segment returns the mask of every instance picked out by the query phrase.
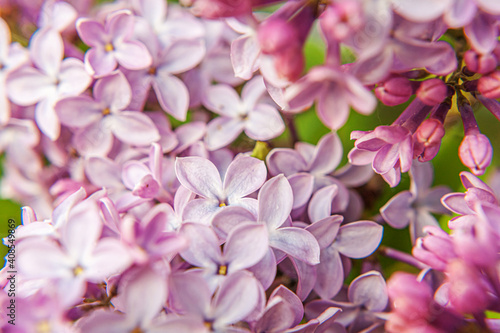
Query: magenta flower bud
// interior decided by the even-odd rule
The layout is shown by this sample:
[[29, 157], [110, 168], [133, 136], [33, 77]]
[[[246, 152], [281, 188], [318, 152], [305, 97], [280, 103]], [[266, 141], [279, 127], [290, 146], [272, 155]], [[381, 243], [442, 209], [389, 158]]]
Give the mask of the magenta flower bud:
[[363, 15], [361, 6], [358, 1], [344, 0], [328, 6], [320, 17], [321, 30], [327, 37], [338, 41], [342, 41], [360, 28], [363, 22]]
[[490, 54], [479, 54], [473, 50], [469, 50], [465, 52], [464, 59], [466, 65], [468, 70], [473, 72], [482, 74], [486, 74], [492, 71], [496, 68], [498, 60], [494, 55]]
[[299, 79], [304, 69], [305, 63], [304, 57], [300, 48], [296, 49], [294, 49], [279, 53], [280, 54], [275, 55], [275, 66], [278, 73], [290, 81], [295, 81]]
[[457, 311], [464, 314], [468, 314], [482, 312], [486, 309], [488, 302], [487, 288], [484, 280], [477, 268], [459, 259], [455, 259], [449, 263], [447, 270], [449, 285], [449, 300], [452, 307]]
[[445, 271], [448, 262], [457, 257], [454, 248], [454, 244], [451, 237], [448, 234], [438, 227], [432, 226], [424, 227], [424, 231], [428, 233], [427, 236], [417, 239], [416, 245], [413, 247], [412, 252], [413, 256], [423, 263], [428, 265], [434, 269], [441, 271]]
[[251, 0], [183, 0], [180, 2], [184, 5], [192, 6], [191, 10], [195, 15], [210, 19], [215, 19], [225, 17], [230, 17], [243, 15], [251, 12]]
[[477, 85], [478, 90], [484, 97], [489, 98], [495, 99], [500, 98], [500, 71], [495, 71], [481, 77], [478, 81], [478, 87]]
[[472, 173], [476, 175], [482, 175], [490, 164], [492, 159], [493, 151], [491, 144], [489, 140], [485, 135], [481, 134], [473, 134], [465, 136], [459, 148], [459, 156], [463, 164], [469, 168], [470, 168]]
[[458, 229], [454, 234], [455, 251], [459, 257], [463, 259], [468, 264], [483, 268], [494, 267], [497, 261], [498, 245], [497, 247], [498, 240], [494, 232], [485, 220], [479, 219], [469, 228]]
[[408, 273], [398, 272], [391, 276], [387, 283], [388, 293], [390, 298], [393, 311], [405, 317], [406, 321], [415, 321], [420, 319], [425, 320], [428, 314], [428, 308], [432, 300], [432, 291], [429, 285], [424, 282], [419, 282], [416, 280], [416, 276]]
[[263, 22], [259, 27], [258, 32], [258, 39], [263, 53], [270, 54], [274, 54], [283, 52], [298, 44], [298, 37], [295, 29], [286, 19], [274, 18]]
[[413, 92], [412, 85], [410, 81], [406, 78], [402, 77], [394, 77], [389, 79], [382, 84], [375, 88], [375, 94], [380, 101], [386, 105], [393, 106], [401, 104], [405, 102], [409, 99]]
[[441, 144], [441, 141], [445, 133], [444, 126], [438, 119], [430, 118], [423, 121], [421, 125], [417, 129], [414, 135], [414, 156], [419, 158], [419, 161], [424, 162], [432, 160], [438, 152]]
[[133, 190], [132, 194], [143, 198], [150, 199], [155, 197], [158, 193], [160, 189], [160, 185], [158, 183], [153, 177], [151, 174], [147, 174], [147, 175], [143, 177], [139, 183], [137, 184]]
[[420, 98], [424, 104], [431, 106], [437, 105], [444, 101], [448, 94], [448, 89], [445, 83], [441, 79], [434, 78], [434, 79], [425, 80], [421, 84], [416, 93], [418, 98]]

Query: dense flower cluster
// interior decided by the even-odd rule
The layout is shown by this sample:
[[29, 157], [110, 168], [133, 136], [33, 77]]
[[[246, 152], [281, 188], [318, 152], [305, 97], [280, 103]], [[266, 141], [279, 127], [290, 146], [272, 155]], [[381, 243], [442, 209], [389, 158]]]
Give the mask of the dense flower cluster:
[[[0, 330], [7, 332], [382, 332], [443, 332], [499, 330], [500, 321], [486, 317], [486, 311], [500, 312], [500, 173], [494, 174], [489, 186], [477, 177], [484, 174], [494, 155], [489, 138], [480, 132], [472, 106], [481, 104], [500, 121], [500, 2], [496, 0], [445, 0], [441, 1], [379, 0], [181, 0], [179, 5], [161, 0], [120, 0], [95, 3], [91, 0], [0, 0], [0, 150], [3, 167], [0, 196], [22, 203], [22, 223], [15, 231], [16, 270], [16, 323], [6, 310], [10, 303], [8, 266], [0, 272]], [[446, 186], [431, 187], [434, 175], [430, 162], [440, 150], [448, 114], [460, 115], [465, 133], [457, 154], [469, 171], [460, 174], [466, 193], [454, 193]], [[368, 116], [379, 102], [389, 106], [408, 104], [394, 122], [368, 131], [353, 131], [354, 148], [347, 154], [348, 163], [339, 168], [345, 153], [337, 131], [347, 123], [351, 109]], [[393, 188], [407, 171], [411, 180], [410, 188], [393, 196], [373, 218], [363, 210], [368, 199], [362, 189], [377, 173]], [[293, 118], [314, 106], [318, 119], [330, 130], [315, 145], [298, 139]], [[413, 255], [381, 245], [384, 228], [409, 228]], [[323, 37], [324, 63], [306, 70], [305, 44], [311, 34]], [[389, 276], [377, 258], [381, 254], [421, 269], [419, 276], [401, 271]], [[448, 223], [450, 234], [443, 230], [433, 214], [457, 214]], [[279, 138], [286, 130], [293, 143], [287, 146]]]

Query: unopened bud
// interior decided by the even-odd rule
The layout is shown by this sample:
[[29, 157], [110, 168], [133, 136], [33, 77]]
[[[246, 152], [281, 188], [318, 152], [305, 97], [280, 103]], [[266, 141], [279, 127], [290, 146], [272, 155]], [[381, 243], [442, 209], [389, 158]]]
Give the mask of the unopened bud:
[[441, 141], [445, 133], [443, 125], [440, 121], [436, 119], [431, 118], [423, 121], [421, 125], [418, 128], [414, 135], [414, 155], [419, 158], [419, 161], [424, 162], [432, 160], [437, 154], [441, 145]]
[[285, 52], [280, 53], [275, 56], [275, 63], [276, 71], [283, 77], [284, 77], [290, 81], [296, 81], [301, 75], [304, 69], [305, 63], [304, 57], [300, 48], [296, 50], [292, 50]]
[[492, 71], [496, 68], [498, 60], [494, 55], [490, 54], [480, 54], [472, 50], [465, 51], [464, 60], [468, 70], [473, 72], [482, 74], [486, 74]]
[[448, 89], [446, 85], [442, 80], [434, 78], [435, 79], [431, 79], [423, 81], [417, 91], [417, 97], [421, 99], [424, 104], [431, 106], [437, 105], [443, 102], [446, 97], [447, 97], [448, 93]]
[[476, 175], [482, 175], [490, 164], [492, 159], [493, 151], [491, 144], [489, 140], [485, 135], [481, 134], [474, 134], [470, 135], [466, 135], [463, 140], [459, 148], [459, 156], [463, 164], [469, 168], [470, 168], [472, 173]]
[[289, 21], [282, 19], [273, 19], [264, 21], [259, 27], [258, 32], [258, 39], [263, 53], [270, 54], [281, 53], [297, 44], [298, 44], [298, 37], [295, 28], [291, 25]]
[[500, 71], [495, 71], [481, 77], [478, 82], [478, 90], [484, 97], [489, 98], [495, 99], [500, 98]]
[[405, 102], [409, 99], [412, 94], [412, 87], [411, 83], [407, 78], [401, 77], [395, 77], [389, 79], [375, 89], [375, 93], [377, 97], [380, 101], [386, 105], [393, 106], [401, 104]]

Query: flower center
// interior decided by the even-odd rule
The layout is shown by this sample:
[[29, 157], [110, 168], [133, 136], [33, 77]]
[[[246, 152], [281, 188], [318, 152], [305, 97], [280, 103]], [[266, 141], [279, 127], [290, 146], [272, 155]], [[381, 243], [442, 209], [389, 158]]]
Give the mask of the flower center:
[[105, 116], [109, 115], [111, 112], [109, 108], [107, 106], [106, 108], [102, 110], [102, 115]]
[[73, 269], [73, 272], [74, 276], [77, 276], [81, 274], [82, 272], [83, 274], [84, 269], [79, 265], [77, 266]]
[[226, 275], [227, 273], [227, 265], [220, 265], [218, 269], [218, 275]]
[[131, 332], [130, 330], [130, 333], [144, 333], [144, 331], [139, 327], [134, 328]]
[[51, 328], [50, 324], [47, 320], [43, 320], [36, 324], [36, 333], [49, 333], [52, 331]]
[[112, 44], [110, 43], [106, 43], [108, 44], [105, 44], [104, 48], [106, 52], [110, 52], [114, 50], [114, 48]]

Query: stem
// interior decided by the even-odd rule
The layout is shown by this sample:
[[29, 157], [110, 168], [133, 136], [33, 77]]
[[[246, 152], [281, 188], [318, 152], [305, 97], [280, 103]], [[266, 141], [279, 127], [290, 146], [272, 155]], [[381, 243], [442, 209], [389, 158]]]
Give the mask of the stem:
[[299, 140], [298, 134], [295, 126], [294, 117], [295, 116], [291, 115], [286, 114], [285, 117], [285, 122], [289, 129], [291, 138], [291, 146], [293, 147]]
[[412, 256], [408, 254], [392, 248], [385, 246], [380, 246], [378, 250], [379, 253], [389, 258], [391, 258], [408, 264], [417, 268], [422, 269], [427, 268], [427, 266], [422, 263]]
[[469, 135], [473, 135], [480, 134], [479, 128], [476, 120], [471, 106], [467, 99], [462, 95], [457, 94], [458, 103], [458, 107], [462, 120], [464, 128], [464, 132], [466, 136]]
[[401, 125], [416, 114], [421, 111], [421, 109], [425, 107], [426, 106], [417, 96], [400, 115], [393, 123], [393, 125]]

